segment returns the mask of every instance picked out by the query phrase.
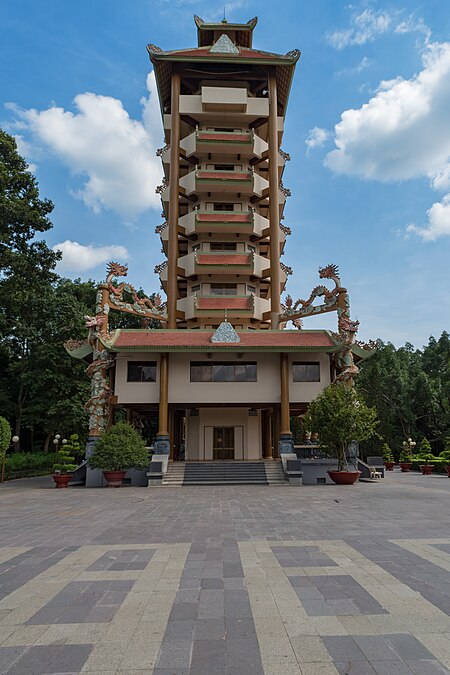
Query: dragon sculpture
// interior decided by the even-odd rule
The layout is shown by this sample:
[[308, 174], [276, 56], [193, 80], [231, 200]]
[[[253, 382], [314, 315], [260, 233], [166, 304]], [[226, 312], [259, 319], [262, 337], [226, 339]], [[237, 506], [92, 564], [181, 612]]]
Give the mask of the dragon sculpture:
[[[330, 290], [324, 285], [319, 285], [314, 288], [307, 300], [299, 299], [294, 302], [290, 295], [286, 296], [285, 301], [281, 304], [282, 312], [279, 320], [283, 322], [292, 321], [297, 328], [301, 328], [301, 319], [305, 317], [329, 312], [336, 311], [338, 320], [338, 332], [333, 335], [339, 344], [339, 349], [336, 356], [336, 364], [338, 372], [336, 380], [351, 384], [358, 371], [353, 359], [352, 345], [354, 344], [359, 322], [350, 320], [350, 306], [348, 292], [341, 284], [338, 266], [331, 264], [319, 269], [319, 278], [324, 279], [331, 279], [334, 283], [334, 287]], [[323, 298], [322, 304], [313, 304], [317, 298]]]
[[[153, 300], [146, 296], [140, 298], [137, 293], [133, 285], [124, 282], [116, 286], [113, 282], [114, 278], [123, 277], [127, 276], [128, 271], [128, 267], [115, 262], [110, 262], [107, 267], [107, 274], [106, 281], [100, 285], [97, 298], [97, 314], [107, 314], [109, 309], [113, 309], [137, 315], [147, 319], [156, 319], [162, 321], [166, 321], [167, 317], [165, 312], [166, 306], [162, 301], [159, 293], [154, 296]], [[124, 297], [124, 293], [129, 296], [129, 301]]]

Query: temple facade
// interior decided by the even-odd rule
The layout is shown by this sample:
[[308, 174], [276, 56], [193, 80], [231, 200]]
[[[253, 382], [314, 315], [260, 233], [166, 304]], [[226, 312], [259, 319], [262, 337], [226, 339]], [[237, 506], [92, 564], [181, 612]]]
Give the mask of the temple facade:
[[[158, 151], [164, 172], [163, 183], [156, 189], [161, 198], [163, 223], [157, 227], [165, 260], [154, 268], [167, 299], [138, 297], [132, 285], [119, 282], [128, 269], [111, 262], [106, 280], [99, 287], [96, 317], [87, 317], [90, 333], [88, 343], [67, 345], [68, 351], [81, 358], [91, 358], [92, 397], [88, 404], [92, 443], [119, 413], [126, 416], [142, 433], [155, 452], [171, 460], [259, 460], [277, 458], [284, 452], [292, 452], [291, 418], [302, 414], [321, 390], [337, 378], [350, 381], [357, 370], [354, 362], [356, 323], [350, 320], [348, 295], [333, 264], [318, 271], [328, 285], [317, 285], [307, 300], [281, 299], [291, 270], [280, 261], [291, 229], [283, 224], [286, 199], [290, 193], [283, 185], [283, 175], [289, 155], [281, 149], [288, 98], [300, 52], [277, 54], [252, 48], [256, 18], [244, 24], [227, 23], [207, 24], [196, 16], [198, 47], [167, 52], [152, 44], [147, 49], [156, 75], [166, 145]], [[114, 309], [159, 322], [160, 328], [108, 331], [108, 313]], [[338, 313], [337, 332], [303, 329], [301, 318], [329, 311]]]

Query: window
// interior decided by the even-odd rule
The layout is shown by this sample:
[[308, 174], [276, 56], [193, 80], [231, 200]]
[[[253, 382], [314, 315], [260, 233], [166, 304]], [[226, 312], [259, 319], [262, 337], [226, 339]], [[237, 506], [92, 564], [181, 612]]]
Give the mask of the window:
[[191, 362], [190, 367], [190, 382], [257, 382], [257, 366], [256, 362], [234, 362], [226, 361], [224, 362]]
[[235, 251], [237, 250], [237, 246], [236, 242], [211, 242], [210, 245], [210, 251]]
[[195, 285], [194, 284], [191, 288], [191, 292], [193, 293], [198, 292], [200, 291], [201, 285], [199, 284]]
[[127, 382], [156, 382], [156, 361], [129, 361], [127, 364]]
[[234, 208], [234, 204], [232, 203], [214, 203], [214, 211], [222, 211], [233, 212]]
[[320, 363], [316, 362], [296, 362], [292, 364], [293, 382], [320, 382]]
[[237, 170], [240, 171], [242, 167], [241, 166], [237, 167], [236, 168], [234, 164], [225, 164], [219, 163], [221, 164], [214, 164], [214, 170], [219, 171], [233, 171]]
[[227, 283], [220, 284], [218, 283], [212, 283], [210, 286], [210, 293], [213, 295], [237, 295], [237, 284]]

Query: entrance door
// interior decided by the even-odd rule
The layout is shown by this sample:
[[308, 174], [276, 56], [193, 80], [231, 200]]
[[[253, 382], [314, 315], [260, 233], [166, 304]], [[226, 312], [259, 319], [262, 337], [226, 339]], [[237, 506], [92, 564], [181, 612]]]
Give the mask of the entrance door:
[[235, 445], [234, 444], [234, 427], [214, 427], [213, 436], [213, 460], [234, 460]]

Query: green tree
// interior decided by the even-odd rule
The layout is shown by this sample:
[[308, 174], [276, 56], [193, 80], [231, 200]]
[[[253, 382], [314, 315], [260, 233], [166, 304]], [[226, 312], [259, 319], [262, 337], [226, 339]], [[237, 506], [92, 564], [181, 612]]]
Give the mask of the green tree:
[[45, 324], [43, 317], [56, 276], [54, 269], [60, 254], [51, 250], [44, 241], [37, 238], [41, 234], [53, 227], [48, 217], [54, 207], [49, 199], [40, 200], [37, 180], [29, 171], [25, 160], [18, 154], [15, 140], [11, 136], [0, 130], [0, 295], [1, 299], [0, 324], [0, 353], [7, 363], [0, 386], [2, 390], [1, 398], [7, 397], [11, 401], [9, 413], [14, 417], [16, 434], [20, 436], [24, 409], [29, 393], [27, 382], [34, 346], [45, 339]]
[[307, 428], [318, 432], [321, 445], [330, 455], [336, 457], [338, 461], [338, 470], [345, 470], [347, 465], [346, 455], [349, 445], [354, 441], [362, 441], [371, 438], [375, 433], [378, 422], [376, 410], [367, 406], [363, 399], [354, 388], [341, 384], [333, 384], [325, 389], [311, 404], [305, 417], [305, 423]]

